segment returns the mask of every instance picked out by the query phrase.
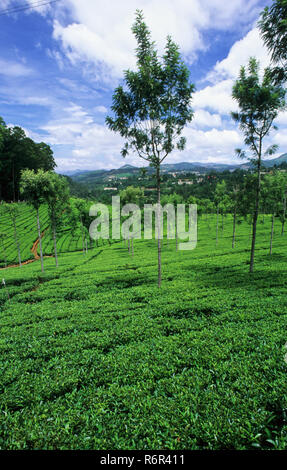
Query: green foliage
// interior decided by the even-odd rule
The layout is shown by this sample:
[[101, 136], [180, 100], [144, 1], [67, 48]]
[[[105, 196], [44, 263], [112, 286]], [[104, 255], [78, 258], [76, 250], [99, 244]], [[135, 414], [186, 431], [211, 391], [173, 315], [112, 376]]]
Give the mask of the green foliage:
[[138, 205], [143, 203], [144, 193], [142, 189], [131, 186], [128, 186], [126, 189], [120, 192], [121, 203], [122, 205], [129, 204], [136, 204]]
[[287, 186], [286, 176], [278, 171], [274, 173], [265, 175], [262, 184], [262, 197], [264, 206], [266, 211], [276, 215], [279, 215], [282, 211], [283, 201]]
[[27, 170], [22, 171], [21, 176], [20, 190], [23, 198], [37, 210], [41, 204], [45, 203], [48, 198], [52, 196], [52, 188], [50, 183], [51, 179], [51, 174], [42, 170], [36, 172], [33, 170]]
[[126, 250], [121, 243], [102, 248], [84, 258], [78, 254], [63, 254], [60, 268], [56, 271], [52, 260], [46, 260], [47, 272], [40, 276], [35, 262], [21, 271], [17, 268], [3, 271], [11, 298], [9, 303], [4, 289], [0, 290], [0, 323], [2, 334], [0, 341], [1, 395], [0, 449], [172, 449], [222, 450], [233, 449], [287, 449], [286, 400], [286, 365], [284, 361], [286, 337], [286, 238], [275, 237], [272, 258], [266, 254], [266, 240], [269, 235], [261, 224], [258, 230], [258, 271], [251, 277], [245, 273], [249, 227], [244, 223], [238, 227], [238, 241], [235, 250], [228, 249], [227, 237], [232, 233], [231, 217], [227, 218], [225, 235], [220, 239], [216, 254], [211, 243], [214, 234], [209, 227], [215, 227], [215, 216], [209, 216], [208, 220], [200, 219], [197, 249], [190, 253], [175, 252], [174, 242], [164, 243], [165, 266], [161, 291], [154, 285], [155, 273], [152, 252], [157, 251], [154, 241], [137, 242], [134, 258], [127, 261]]
[[[241, 67], [239, 79], [234, 83], [232, 94], [233, 98], [238, 102], [239, 108], [239, 112], [232, 113], [233, 119], [240, 124], [239, 126], [244, 135], [244, 143], [252, 151], [252, 157], [248, 159], [253, 163], [257, 170], [255, 201], [253, 220], [253, 227], [252, 242], [250, 260], [250, 272], [254, 271], [254, 260], [256, 239], [257, 221], [260, 207], [261, 189], [261, 172], [264, 138], [268, 136], [273, 125], [273, 121], [277, 116], [286, 106], [285, 98], [286, 92], [281, 83], [275, 84], [268, 70], [265, 70], [262, 80], [260, 80], [259, 71], [259, 64], [255, 58], [250, 58], [248, 68]], [[277, 150], [277, 146], [271, 146], [266, 150], [265, 155], [269, 155], [273, 153]], [[236, 151], [239, 157], [246, 157], [245, 150], [237, 149]]]
[[255, 173], [251, 173], [246, 176], [243, 185], [242, 189], [239, 194], [238, 212], [245, 217], [250, 216], [254, 214], [256, 198], [257, 177]]
[[124, 74], [125, 86], [119, 86], [114, 92], [112, 110], [115, 117], [107, 117], [106, 122], [110, 129], [118, 133], [127, 140], [121, 155], [126, 156], [129, 150], [136, 151], [140, 157], [151, 163], [154, 167], [158, 167], [170, 152], [176, 147], [181, 150], [184, 148], [184, 139], [180, 135], [186, 123], [192, 120], [193, 115], [190, 105], [191, 97], [194, 87], [189, 81], [189, 71], [181, 59], [178, 46], [168, 37], [164, 56], [161, 63], [156, 50], [154, 42], [151, 41], [151, 35], [143, 19], [142, 11], [137, 11], [136, 20], [132, 29], [138, 44], [136, 51], [138, 70], [134, 71], [127, 70]]
[[[37, 227], [34, 208], [24, 203], [15, 204], [18, 208], [18, 215], [15, 222], [16, 226], [17, 234], [21, 248], [22, 262], [35, 260], [31, 248], [38, 238]], [[82, 247], [82, 233], [78, 217], [71, 219], [69, 206], [63, 209], [60, 219], [57, 223], [57, 243], [59, 253], [80, 251]], [[17, 249], [14, 238], [14, 234], [13, 221], [8, 212], [4, 210], [6, 206], [2, 203], [0, 207], [1, 227], [1, 231], [4, 235], [4, 245], [9, 266], [18, 262], [17, 255]], [[42, 238], [43, 252], [45, 256], [51, 256], [54, 251], [50, 217], [47, 204], [46, 203], [39, 207], [40, 218], [42, 230]], [[3, 253], [2, 247], [0, 247], [0, 268], [5, 266], [5, 257]], [[101, 240], [97, 242], [100, 247], [108, 242], [105, 240]], [[89, 239], [89, 247], [95, 246]], [[86, 201], [88, 215], [89, 205]], [[10, 209], [11, 204], [7, 204]], [[72, 199], [71, 205], [74, 203]], [[38, 248], [37, 253], [39, 254]]]
[[271, 60], [276, 66], [271, 69], [271, 76], [278, 84], [287, 78], [287, 0], [274, 0], [272, 5], [270, 7], [266, 7], [262, 13], [259, 23], [259, 27], [262, 38], [271, 55]]
[[[284, 109], [286, 105], [285, 100], [285, 96], [286, 92], [282, 85], [275, 85], [266, 69], [262, 81], [260, 81], [259, 70], [259, 64], [255, 58], [250, 58], [248, 69], [241, 67], [239, 79], [234, 83], [232, 96], [238, 103], [240, 111], [232, 113], [233, 119], [237, 122], [245, 137], [244, 141], [245, 145], [249, 147], [254, 157], [249, 160], [257, 164], [261, 163], [262, 151], [262, 141], [269, 133], [274, 120], [277, 116], [279, 111]], [[237, 148], [238, 155], [246, 158], [246, 153]], [[274, 146], [266, 151], [269, 155], [274, 152]]]
[[226, 182], [223, 180], [222, 182], [218, 182], [216, 186], [215, 192], [215, 196], [214, 199], [216, 205], [218, 206], [223, 199], [226, 193]]
[[67, 181], [64, 177], [60, 176], [55, 173], [50, 173], [49, 178], [49, 190], [46, 195], [45, 200], [48, 205], [48, 209], [49, 217], [51, 221], [51, 225], [55, 228], [61, 224], [62, 216], [64, 210], [66, 210], [69, 203], [69, 189]]
[[31, 139], [27, 137], [23, 129], [18, 126], [6, 128], [5, 122], [0, 117], [0, 198], [6, 200], [15, 201], [20, 199], [20, 192], [19, 187], [20, 183], [21, 171], [25, 169], [36, 170], [42, 169], [45, 171], [53, 170], [56, 166], [51, 148], [46, 143], [36, 143]]

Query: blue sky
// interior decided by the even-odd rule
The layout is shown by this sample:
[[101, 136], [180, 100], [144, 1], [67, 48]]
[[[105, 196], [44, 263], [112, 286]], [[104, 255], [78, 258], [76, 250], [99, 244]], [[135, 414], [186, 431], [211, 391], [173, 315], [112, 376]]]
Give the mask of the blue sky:
[[[166, 37], [169, 33], [179, 45], [184, 59], [191, 71], [191, 80], [196, 84], [196, 92], [193, 98], [194, 120], [185, 130], [187, 145], [185, 152], [175, 152], [169, 156], [169, 162], [190, 161], [234, 162], [234, 148], [241, 146], [242, 136], [230, 119], [230, 112], [237, 108], [230, 96], [232, 85], [238, 74], [240, 65], [246, 64], [251, 54], [257, 56], [265, 67], [268, 63], [268, 55], [262, 44], [256, 25], [260, 11], [272, 2], [259, 0], [233, 0], [229, 2], [221, 0], [128, 0], [121, 2], [114, 0], [60, 0], [55, 3], [35, 8], [36, 0], [0, 0], [0, 10], [30, 4], [31, 9], [8, 15], [0, 15], [0, 114], [8, 125], [20, 125], [35, 141], [45, 141], [52, 146], [60, 172], [83, 169], [115, 168], [127, 163], [139, 166], [145, 164], [135, 155], [131, 155], [124, 162], [120, 154], [123, 141], [105, 127], [105, 118], [110, 108], [113, 90], [121, 80], [123, 69], [134, 68], [134, 49], [136, 45], [131, 30], [136, 8], [142, 9], [159, 50], [163, 50]], [[277, 143], [280, 147], [278, 155], [287, 151], [287, 113], [282, 113], [278, 119], [279, 130], [274, 132], [266, 144]]]

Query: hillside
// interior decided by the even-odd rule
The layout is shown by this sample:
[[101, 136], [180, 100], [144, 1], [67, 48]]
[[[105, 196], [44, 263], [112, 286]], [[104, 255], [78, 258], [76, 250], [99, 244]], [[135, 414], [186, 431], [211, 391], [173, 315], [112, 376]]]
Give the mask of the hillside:
[[[245, 169], [252, 168], [252, 164], [248, 163], [238, 164], [204, 163], [198, 162], [179, 162], [181, 163], [171, 164], [166, 163], [161, 166], [162, 173], [169, 172], [190, 172], [195, 171], [201, 173], [207, 173], [211, 171], [217, 171], [219, 172], [228, 170], [232, 171], [236, 169]], [[137, 167], [130, 165], [124, 165], [118, 169], [108, 170], [100, 170], [90, 171], [84, 170], [82, 171], [78, 170], [74, 173], [70, 173], [69, 176], [76, 182], [89, 185], [96, 182], [108, 180], [110, 177], [117, 176], [131, 176], [139, 173], [141, 167]], [[287, 153], [286, 153], [277, 158], [265, 160], [261, 161], [263, 165], [269, 168], [287, 161]], [[153, 169], [148, 167], [146, 169], [148, 173], [153, 173]]]
[[263, 161], [264, 166], [269, 167], [273, 167], [275, 165], [279, 166], [279, 165], [283, 163], [287, 163], [287, 152], [279, 157], [274, 159], [264, 160]]
[[215, 216], [200, 218], [197, 248], [191, 252], [176, 252], [174, 241], [163, 242], [163, 283], [160, 291], [156, 286], [156, 241], [136, 241], [134, 258], [129, 255], [123, 242], [94, 249], [85, 257], [80, 253], [60, 255], [60, 269], [55, 269], [53, 258], [45, 260], [47, 271], [41, 275], [39, 261], [24, 267], [2, 270], [7, 286], [0, 291], [1, 316], [0, 323], [2, 334], [0, 341], [1, 383], [0, 406], [1, 412], [0, 449], [142, 449], [199, 449], [287, 449], [287, 428], [283, 413], [287, 406], [285, 350], [287, 317], [286, 297], [287, 239], [278, 235], [280, 228], [277, 223], [273, 257], [268, 256], [270, 219], [258, 226], [257, 269], [253, 276], [247, 274], [249, 228], [245, 223], [239, 224], [236, 249], [231, 249], [232, 222], [230, 217], [215, 248]]
[[[39, 247], [36, 243], [36, 251], [32, 252], [32, 248], [38, 239], [37, 224], [35, 210], [26, 204], [22, 203], [19, 206], [19, 216], [16, 221], [17, 235], [19, 239], [21, 253], [21, 257], [23, 262], [35, 260], [39, 254]], [[14, 236], [14, 232], [11, 220], [7, 214], [1, 214], [1, 232], [4, 237], [0, 245], [0, 268], [4, 268], [5, 264], [4, 249], [8, 265], [18, 264], [18, 256]], [[63, 220], [62, 225], [57, 234], [57, 248], [60, 253], [73, 252], [82, 250], [82, 238], [81, 229], [78, 227], [72, 231], [69, 222], [63, 213]], [[44, 204], [40, 209], [40, 219], [43, 238], [42, 237], [43, 255], [48, 256], [53, 255], [53, 241], [49, 223], [47, 208]], [[97, 243], [101, 245], [108, 242], [101, 240]], [[89, 247], [94, 246], [92, 240], [89, 240]]]

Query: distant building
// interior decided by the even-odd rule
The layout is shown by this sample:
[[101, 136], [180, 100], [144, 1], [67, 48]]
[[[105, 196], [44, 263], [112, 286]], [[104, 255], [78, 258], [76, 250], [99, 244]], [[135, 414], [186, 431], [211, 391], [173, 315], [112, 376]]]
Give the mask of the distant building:
[[187, 180], [178, 180], [178, 185], [185, 185], [183, 184], [189, 185], [193, 185], [194, 183], [193, 181]]
[[112, 187], [106, 187], [105, 186], [104, 191], [118, 191], [118, 188]]

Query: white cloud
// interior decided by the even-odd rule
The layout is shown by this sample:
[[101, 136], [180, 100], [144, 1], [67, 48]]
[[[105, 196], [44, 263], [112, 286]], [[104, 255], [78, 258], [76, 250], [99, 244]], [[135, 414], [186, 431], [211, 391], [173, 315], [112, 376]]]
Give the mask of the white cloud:
[[264, 46], [258, 29], [254, 28], [241, 40], [237, 41], [232, 47], [228, 55], [224, 60], [217, 62], [212, 72], [208, 75], [207, 79], [213, 82], [217, 82], [219, 80], [233, 78], [231, 79], [236, 79], [239, 74], [240, 66], [247, 66], [250, 56], [255, 57], [259, 60], [261, 68], [264, 69], [269, 63], [269, 57], [266, 49]]
[[199, 91], [195, 93], [192, 101], [194, 109], [202, 108], [206, 108], [219, 113], [223, 115], [229, 115], [231, 111], [236, 111], [237, 107], [236, 103], [232, 97], [232, 91], [233, 81], [229, 79], [230, 80], [224, 80], [212, 86], [208, 86]]
[[192, 149], [194, 145], [200, 147], [204, 149], [209, 149], [213, 148], [220, 149], [224, 152], [231, 150], [234, 150], [235, 146], [239, 144], [241, 140], [239, 133], [235, 130], [225, 130], [212, 129], [208, 131], [196, 130], [188, 127], [185, 131], [186, 137], [187, 135], [188, 148]]
[[260, 62], [262, 72], [269, 62], [269, 57], [267, 51], [264, 47], [257, 28], [253, 28], [242, 40], [237, 41], [232, 47], [227, 57], [221, 61], [216, 63], [214, 67], [207, 75], [205, 80], [212, 83], [194, 94], [193, 103], [195, 109], [201, 108], [211, 110], [224, 115], [228, 115], [232, 112], [238, 109], [237, 103], [232, 98], [232, 87], [239, 74], [240, 67], [247, 65], [250, 57], [255, 56]]
[[205, 110], [201, 109], [197, 109], [194, 114], [194, 117], [192, 121], [192, 127], [196, 127], [198, 128], [203, 127], [218, 128], [222, 127], [222, 120], [220, 115], [218, 114], [212, 114]]
[[187, 139], [187, 146], [185, 151], [181, 153], [178, 153], [178, 161], [188, 161], [211, 162], [216, 162], [225, 163], [237, 161], [234, 156], [234, 149], [239, 146], [242, 141], [241, 137], [237, 131], [224, 129], [223, 130], [213, 129], [206, 131], [194, 129], [189, 126], [185, 131], [185, 135]]
[[276, 117], [275, 123], [276, 125], [285, 126], [287, 127], [287, 112], [285, 111], [279, 113], [277, 119]]
[[[56, 158], [58, 165], [58, 171], [64, 172], [68, 170], [83, 168], [87, 169], [112, 168], [121, 166], [124, 162], [120, 156], [120, 152], [124, 141], [119, 135], [112, 132], [104, 125], [96, 123], [88, 112], [81, 107], [71, 103], [62, 112], [58, 119], [52, 120], [42, 127], [37, 135], [30, 132], [31, 137], [37, 140], [44, 140], [62, 153], [61, 148], [71, 149], [69, 153], [65, 150], [67, 157]], [[185, 160], [192, 161], [231, 161], [234, 153], [234, 148], [240, 144], [240, 137], [235, 130], [220, 130], [215, 128], [205, 131], [190, 126], [185, 129], [184, 133], [187, 138], [187, 149], [183, 152], [175, 151], [169, 156], [168, 161], [173, 162]], [[215, 124], [220, 124], [220, 117], [199, 111], [196, 119], [214, 120]], [[135, 153], [127, 157], [126, 162], [139, 166], [146, 164]]]
[[[24, 104], [38, 104], [50, 107], [50, 117], [48, 122], [30, 135], [37, 140], [43, 140], [54, 146], [56, 158], [60, 171], [82, 168], [113, 168], [123, 164], [120, 152], [123, 142], [121, 137], [95, 121], [94, 115], [102, 122], [106, 109], [101, 91], [105, 85], [114, 86], [123, 75], [123, 70], [135, 66], [134, 50], [136, 45], [131, 29], [136, 8], [143, 9], [146, 21], [161, 53], [168, 33], [178, 43], [186, 61], [191, 64], [198, 53], [210, 47], [205, 38], [205, 30], [240, 31], [246, 36], [234, 44], [226, 58], [218, 63], [207, 75], [204, 88], [195, 93], [192, 102], [195, 113], [194, 119], [185, 131], [188, 146], [184, 152], [173, 152], [166, 161], [210, 161], [227, 162], [234, 161], [234, 148], [240, 146], [243, 138], [226, 117], [233, 111], [237, 110], [237, 105], [231, 96], [232, 86], [241, 66], [246, 64], [251, 54], [260, 59], [264, 66], [267, 62], [267, 56], [254, 24], [263, 5], [263, 0], [211, 0], [137, 0], [136, 6], [134, 0], [100, 2], [100, 0], [63, 0], [48, 10], [53, 13], [53, 35], [60, 49], [46, 49], [46, 53], [65, 71], [67, 60], [88, 76], [93, 84], [97, 80], [100, 85], [92, 94], [96, 101], [87, 108], [74, 103], [63, 104], [62, 100], [73, 95], [77, 100], [90, 95], [91, 90], [79, 79], [59, 77], [53, 98], [31, 89], [31, 94], [16, 90], [13, 99]], [[29, 69], [21, 63], [7, 68], [0, 65], [0, 69], [9, 70], [11, 76], [29, 75]], [[139, 166], [145, 163], [139, 157], [132, 155], [127, 158], [127, 162]], [[284, 133], [278, 131], [274, 140], [284, 144]], [[287, 125], [286, 115], [279, 115], [278, 122]], [[88, 103], [85, 97], [81, 103]]]
[[[55, 145], [73, 145], [73, 149], [68, 159], [62, 158], [57, 160], [60, 171], [82, 168], [92, 169], [105, 168], [112, 168], [120, 166], [124, 162], [120, 157], [120, 151], [123, 145], [123, 139], [117, 134], [112, 133], [106, 126], [98, 124], [90, 120], [87, 113], [75, 107], [74, 113], [71, 112], [71, 107], [67, 117], [58, 122], [53, 122], [43, 128], [50, 134], [45, 138]], [[214, 128], [210, 130], [206, 131], [195, 129], [190, 126], [185, 129], [184, 133], [187, 138], [187, 149], [183, 152], [174, 151], [169, 157], [167, 161], [172, 162], [185, 160], [192, 161], [228, 161], [232, 160], [235, 148], [240, 145], [241, 139], [238, 133], [234, 130], [219, 130]], [[135, 154], [131, 154], [126, 160], [128, 163], [140, 166], [146, 163]]]
[[96, 112], [104, 114], [108, 112], [108, 109], [104, 106], [98, 105], [100, 106], [96, 106], [95, 109]]
[[9, 77], [23, 77], [28, 76], [32, 74], [32, 70], [20, 62], [18, 62], [6, 60], [0, 58], [0, 75], [3, 75]]
[[[287, 130], [286, 128], [281, 130], [275, 134], [273, 139], [273, 143], [277, 144], [281, 148], [282, 146], [284, 150], [282, 151], [286, 152], [287, 144]], [[285, 150], [284, 148], [285, 146]]]
[[222, 0], [176, 0], [137, 0], [136, 6], [133, 0], [126, 0], [122, 2], [115, 0], [104, 2], [97, 0], [66, 0], [65, 4], [69, 9], [69, 17], [74, 19], [68, 23], [63, 19], [63, 13], [54, 20], [54, 38], [59, 41], [66, 56], [74, 65], [78, 62], [94, 64], [99, 70], [97, 79], [110, 82], [111, 78], [121, 78], [124, 69], [131, 68], [135, 65], [134, 51], [136, 43], [130, 28], [134, 22], [136, 8], [143, 10], [145, 18], [160, 52], [163, 52], [168, 33], [177, 42], [187, 61], [192, 62], [199, 51], [204, 50], [210, 46], [204, 41], [203, 32], [209, 28], [227, 30], [249, 26], [253, 23], [257, 16], [261, 0], [234, 0], [228, 3]]

